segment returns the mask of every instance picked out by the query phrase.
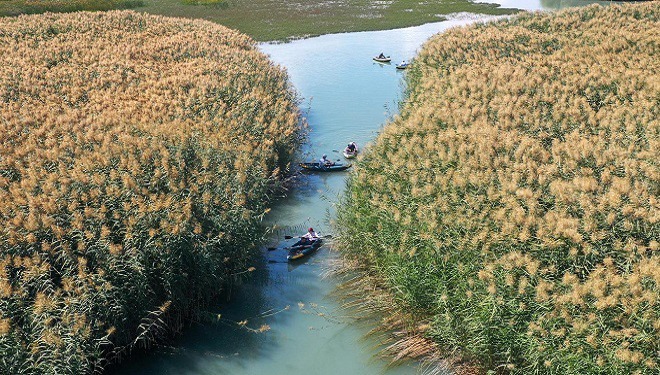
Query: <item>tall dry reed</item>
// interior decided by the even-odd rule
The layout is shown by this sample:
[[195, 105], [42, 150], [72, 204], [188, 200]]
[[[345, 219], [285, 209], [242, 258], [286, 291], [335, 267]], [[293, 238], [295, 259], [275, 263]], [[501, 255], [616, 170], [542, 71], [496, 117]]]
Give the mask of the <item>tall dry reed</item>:
[[51, 14], [0, 19], [0, 271], [0, 373], [42, 374], [47, 373], [79, 374], [101, 369], [109, 356], [113, 360], [135, 346], [148, 345], [171, 321], [192, 315], [237, 274], [244, 274], [264, 231], [259, 224], [272, 190], [289, 166], [301, 135], [295, 95], [289, 86], [285, 72], [268, 61], [250, 38], [216, 24], [115, 11], [106, 13]]
[[339, 212], [341, 242], [347, 254], [382, 276], [401, 308], [431, 322], [424, 334], [449, 352], [458, 350], [463, 357], [478, 361], [486, 369], [523, 374], [657, 374], [660, 345], [660, 133], [659, 24], [660, 2], [642, 4], [574, 9], [553, 13], [527, 14], [509, 20], [454, 29], [431, 39], [419, 54], [409, 75], [409, 94], [400, 116], [385, 128], [356, 169]]

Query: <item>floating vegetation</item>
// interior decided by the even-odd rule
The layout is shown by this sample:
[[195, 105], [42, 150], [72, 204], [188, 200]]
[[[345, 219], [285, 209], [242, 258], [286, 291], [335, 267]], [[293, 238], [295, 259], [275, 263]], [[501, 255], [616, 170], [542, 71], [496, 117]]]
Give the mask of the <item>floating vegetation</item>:
[[202, 311], [204, 304], [227, 284], [252, 272], [251, 260], [266, 231], [260, 224], [268, 201], [291, 162], [302, 137], [296, 99], [284, 71], [270, 63], [249, 37], [212, 23], [144, 15], [128, 11], [102, 13], [49, 14], [0, 19], [0, 274], [0, 374], [80, 374], [103, 369], [104, 364], [125, 355], [135, 346], [145, 347], [186, 318]]
[[521, 374], [657, 374], [660, 337], [660, 121], [660, 82], [658, 74], [659, 2], [607, 6], [593, 6], [554, 13], [527, 14], [508, 20], [455, 29], [429, 40], [408, 72], [408, 97], [400, 115], [384, 129], [352, 174], [337, 222], [342, 223], [339, 247], [365, 271], [375, 273], [393, 295], [396, 305], [425, 324], [423, 337], [432, 339], [446, 354], [453, 353], [480, 364], [484, 369]]

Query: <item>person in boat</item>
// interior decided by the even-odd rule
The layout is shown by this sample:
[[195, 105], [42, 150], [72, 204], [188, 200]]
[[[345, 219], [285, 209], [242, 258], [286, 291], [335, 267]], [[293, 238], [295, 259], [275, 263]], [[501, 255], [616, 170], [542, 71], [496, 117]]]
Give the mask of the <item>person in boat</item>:
[[320, 160], [319, 161], [320, 165], [323, 166], [327, 167], [329, 166], [333, 166], [335, 163], [328, 159], [326, 154], [323, 154]]
[[400, 66], [406, 66], [407, 64], [405, 60], [402, 60], [402, 64], [401, 62]]
[[317, 234], [311, 226], [308, 230], [308, 232], [304, 235], [301, 237], [305, 238], [311, 242], [317, 240], [319, 237], [318, 232]]
[[319, 233], [316, 233], [312, 227], [310, 227], [307, 233], [303, 235], [300, 239], [294, 246], [307, 245], [312, 243], [320, 238], [318, 234]]
[[352, 142], [348, 144], [345, 150], [347, 153], [352, 154], [357, 152], [357, 145], [354, 143], [356, 142]]
[[384, 55], [385, 54], [381, 52], [378, 57], [380, 59], [384, 59], [387, 57]]

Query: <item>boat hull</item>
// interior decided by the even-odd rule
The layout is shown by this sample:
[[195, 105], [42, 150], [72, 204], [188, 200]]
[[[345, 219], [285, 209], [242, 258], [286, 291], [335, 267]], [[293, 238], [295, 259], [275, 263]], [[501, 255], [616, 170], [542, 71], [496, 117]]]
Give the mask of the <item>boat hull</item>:
[[318, 239], [311, 244], [307, 245], [293, 246], [289, 251], [287, 258], [289, 262], [298, 260], [304, 258], [309, 255], [315, 252], [322, 245], [323, 241], [322, 239]]
[[346, 159], [352, 159], [356, 157], [357, 156], [357, 152], [350, 153], [350, 152], [345, 151], [344, 150], [343, 155]]
[[373, 60], [377, 62], [383, 63], [387, 63], [391, 62], [391, 58], [387, 57], [386, 58], [382, 58], [374, 57]]
[[330, 166], [324, 166], [319, 163], [302, 163], [298, 164], [305, 170], [307, 171], [324, 172], [333, 172], [346, 170], [352, 166], [351, 164], [344, 164], [338, 163], [334, 165]]

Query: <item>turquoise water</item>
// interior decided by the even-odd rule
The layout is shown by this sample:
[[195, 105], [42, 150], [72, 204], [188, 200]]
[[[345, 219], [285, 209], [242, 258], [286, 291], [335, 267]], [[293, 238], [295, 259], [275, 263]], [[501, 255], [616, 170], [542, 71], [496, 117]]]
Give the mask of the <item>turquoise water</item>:
[[[334, 255], [328, 246], [323, 246], [317, 253], [296, 265], [287, 264], [285, 250], [264, 251], [264, 257], [255, 267], [254, 277], [232, 293], [231, 302], [221, 302], [211, 310], [212, 314], [222, 314], [217, 323], [199, 323], [187, 328], [185, 334], [165, 347], [159, 348], [147, 355], [140, 355], [115, 370], [116, 374], [316, 374], [417, 374], [417, 365], [410, 364], [388, 369], [386, 361], [375, 357], [379, 344], [375, 339], [364, 339], [365, 334], [373, 327], [355, 320], [350, 311], [342, 310], [331, 294], [336, 285], [334, 280], [323, 277]], [[473, 15], [459, 15], [447, 21], [409, 28], [387, 31], [334, 34], [282, 44], [264, 44], [259, 47], [276, 63], [286, 68], [294, 86], [302, 98], [301, 107], [310, 126], [309, 140], [304, 156], [307, 160], [316, 159], [325, 152], [331, 158], [345, 161], [341, 155], [333, 150], [342, 150], [350, 140], [363, 147], [374, 138], [387, 119], [396, 114], [403, 87], [402, 78], [407, 72], [395, 69], [394, 63], [413, 58], [417, 49], [431, 36], [448, 28], [485, 18]], [[322, 234], [329, 234], [334, 207], [345, 184], [346, 173], [303, 175], [288, 197], [277, 203], [266, 220], [283, 228], [272, 244], [280, 247], [292, 244], [294, 240], [284, 241], [284, 235], [297, 235], [310, 225]], [[515, 5], [526, 9], [555, 8], [560, 1], [516, 1]], [[392, 57], [392, 64], [377, 64], [370, 59], [381, 52]], [[253, 332], [266, 324], [269, 329], [263, 332]], [[570, 4], [591, 2], [574, 0]], [[246, 320], [244, 327], [237, 324]]]

